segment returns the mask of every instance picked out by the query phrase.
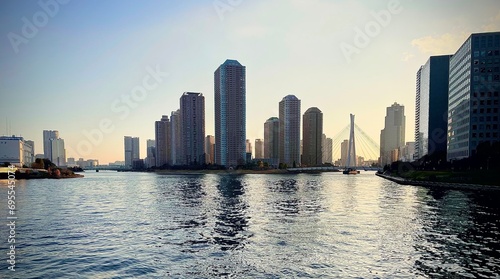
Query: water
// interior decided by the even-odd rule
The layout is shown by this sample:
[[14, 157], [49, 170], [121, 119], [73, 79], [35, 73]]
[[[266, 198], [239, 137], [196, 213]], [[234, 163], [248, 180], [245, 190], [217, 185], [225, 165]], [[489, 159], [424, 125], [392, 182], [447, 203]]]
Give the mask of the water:
[[[0, 226], [0, 278], [468, 278], [500, 278], [500, 206], [498, 193], [467, 192], [452, 190], [431, 190], [420, 187], [398, 185], [374, 176], [373, 172], [364, 172], [356, 176], [328, 173], [317, 175], [158, 175], [151, 173], [129, 173], [102, 172], [86, 173], [83, 179], [17, 181], [16, 272], [7, 270], [7, 239], [9, 232], [8, 226]], [[0, 184], [0, 217], [7, 222], [7, 183], [4, 179]]]

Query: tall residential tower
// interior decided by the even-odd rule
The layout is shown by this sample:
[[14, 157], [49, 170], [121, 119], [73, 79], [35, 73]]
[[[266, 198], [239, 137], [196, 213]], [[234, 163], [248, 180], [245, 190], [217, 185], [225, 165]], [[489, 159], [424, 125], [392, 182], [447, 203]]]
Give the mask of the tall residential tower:
[[205, 148], [204, 144], [205, 138], [205, 99], [202, 93], [185, 92], [180, 99], [181, 132], [182, 164], [188, 165], [205, 164]]
[[279, 119], [276, 117], [270, 117], [264, 124], [264, 158], [269, 159], [272, 166], [277, 166], [279, 162]]
[[279, 104], [279, 163], [287, 164], [290, 167], [300, 165], [300, 134], [301, 102], [295, 95], [286, 95]]
[[125, 136], [124, 139], [125, 162], [125, 168], [127, 168], [131, 169], [133, 166], [133, 162], [140, 159], [139, 146], [139, 139], [140, 138], [136, 137]]
[[169, 119], [167, 115], [163, 115], [160, 121], [155, 121], [155, 133], [156, 155], [155, 159], [156, 161], [155, 165], [158, 167], [161, 167], [167, 164], [173, 164], [170, 160], [170, 154], [171, 150], [170, 141], [170, 134], [171, 128]]
[[245, 164], [246, 156], [246, 68], [235, 60], [227, 60], [214, 72], [215, 110], [215, 139], [216, 143], [215, 150], [215, 160], [217, 164], [229, 167]]
[[301, 161], [302, 165], [309, 166], [318, 166], [322, 164], [322, 156], [323, 158], [322, 149], [323, 121], [323, 115], [321, 111], [317, 107], [314, 107], [307, 109], [303, 116], [303, 149]]

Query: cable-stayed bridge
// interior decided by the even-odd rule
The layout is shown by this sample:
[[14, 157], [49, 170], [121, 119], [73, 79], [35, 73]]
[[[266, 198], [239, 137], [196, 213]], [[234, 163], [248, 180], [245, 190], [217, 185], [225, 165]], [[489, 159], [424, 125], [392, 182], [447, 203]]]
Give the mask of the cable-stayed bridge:
[[[354, 117], [355, 116], [351, 115], [351, 123], [346, 126], [338, 133], [333, 137], [332, 157], [334, 161], [342, 158], [349, 159], [346, 157], [354, 157], [359, 156], [363, 157], [365, 161], [370, 160], [377, 160], [379, 156], [380, 148], [379, 144], [369, 137], [359, 126], [354, 123]], [[345, 151], [346, 152], [343, 157], [341, 147], [343, 141], [347, 141], [347, 145]], [[350, 161], [352, 162], [343, 162], [345, 166], [356, 166], [352, 163], [356, 160], [351, 158]], [[351, 151], [349, 151], [349, 147], [351, 147]], [[352, 144], [351, 141], [351, 136], [352, 138]]]

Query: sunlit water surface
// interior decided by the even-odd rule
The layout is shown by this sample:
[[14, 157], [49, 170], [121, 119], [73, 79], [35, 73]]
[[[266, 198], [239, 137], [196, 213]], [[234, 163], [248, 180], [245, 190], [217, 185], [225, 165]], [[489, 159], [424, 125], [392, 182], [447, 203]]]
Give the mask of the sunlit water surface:
[[[0, 226], [0, 278], [421, 278], [500, 278], [500, 194], [491, 192], [467, 192], [452, 190], [430, 190], [422, 187], [402, 186], [375, 176], [373, 172], [364, 172], [356, 176], [328, 173], [317, 175], [160, 175], [149, 173], [86, 172], [82, 179], [16, 181], [16, 272], [7, 270], [8, 226]], [[7, 224], [7, 181], [3, 180], [0, 184], [0, 217]]]

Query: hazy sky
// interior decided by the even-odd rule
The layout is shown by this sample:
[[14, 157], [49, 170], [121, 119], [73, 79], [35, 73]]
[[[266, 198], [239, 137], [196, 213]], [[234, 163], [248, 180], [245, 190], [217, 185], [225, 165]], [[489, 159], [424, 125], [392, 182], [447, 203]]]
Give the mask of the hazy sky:
[[43, 153], [42, 130], [48, 129], [58, 130], [65, 141], [68, 157], [94, 158], [106, 163], [124, 159], [123, 135], [140, 136], [141, 158], [146, 156], [146, 139], [154, 139], [154, 122], [179, 107], [179, 98], [184, 91], [204, 93], [206, 106], [206, 134], [214, 134], [214, 103], [213, 72], [227, 59], [236, 59], [247, 68], [247, 139], [263, 138], [263, 124], [267, 118], [278, 115], [278, 102], [286, 95], [293, 94], [302, 100], [302, 113], [314, 105], [323, 111], [324, 117], [324, 133], [333, 138], [349, 123], [349, 113], [356, 114], [356, 123], [377, 143], [383, 126], [386, 107], [395, 102], [405, 105], [406, 123], [406, 141], [414, 141], [415, 76], [418, 69], [432, 55], [454, 53], [472, 32], [500, 31], [500, 4], [499, 0], [477, 1], [388, 1], [307, 0], [259, 1], [255, 0], [143, 1], [42, 0], [37, 1], [1, 0], [0, 5], [0, 32], [2, 36], [0, 54], [0, 135], [9, 132], [35, 141], [36, 153]]

